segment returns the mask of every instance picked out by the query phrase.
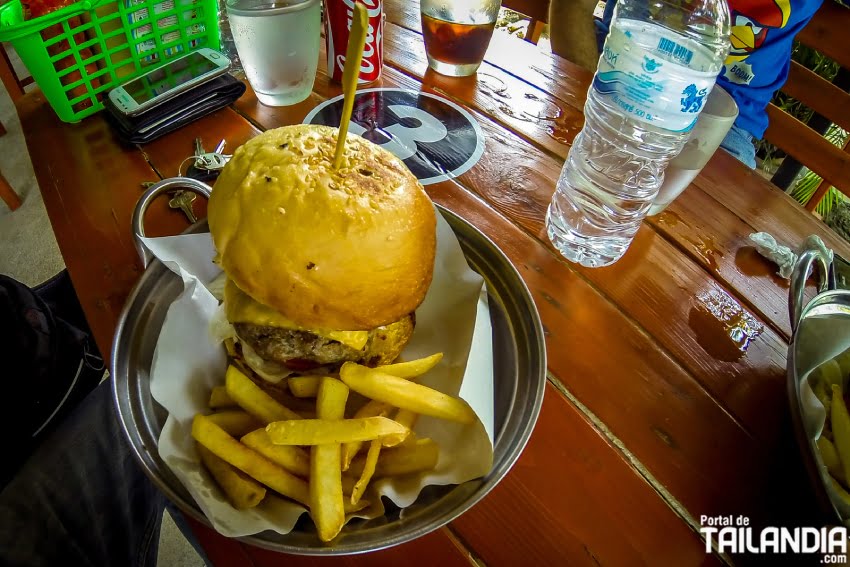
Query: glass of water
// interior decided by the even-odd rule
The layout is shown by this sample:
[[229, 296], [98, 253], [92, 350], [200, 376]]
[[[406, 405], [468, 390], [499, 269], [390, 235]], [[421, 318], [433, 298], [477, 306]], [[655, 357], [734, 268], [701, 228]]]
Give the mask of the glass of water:
[[320, 46], [321, 16], [321, 0], [226, 0], [226, 8], [233, 38], [247, 78], [259, 101], [270, 106], [285, 106], [295, 104], [306, 99], [311, 94], [316, 74]]
[[657, 195], [648, 211], [648, 215], [658, 215], [685, 190], [701, 171], [716, 151], [738, 117], [738, 106], [730, 94], [719, 86], [715, 84], [682, 151], [669, 164], [664, 175], [664, 180]]

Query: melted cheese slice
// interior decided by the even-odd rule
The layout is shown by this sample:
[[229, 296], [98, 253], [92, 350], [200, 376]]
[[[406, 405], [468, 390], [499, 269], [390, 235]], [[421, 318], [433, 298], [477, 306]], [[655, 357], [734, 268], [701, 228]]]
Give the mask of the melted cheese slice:
[[274, 309], [256, 301], [236, 286], [229, 278], [225, 284], [224, 295], [224, 302], [227, 319], [232, 323], [247, 323], [262, 326], [270, 326], [312, 332], [321, 337], [337, 341], [356, 350], [362, 350], [366, 345], [369, 335], [369, 331], [343, 331], [312, 329], [308, 329], [301, 327]]

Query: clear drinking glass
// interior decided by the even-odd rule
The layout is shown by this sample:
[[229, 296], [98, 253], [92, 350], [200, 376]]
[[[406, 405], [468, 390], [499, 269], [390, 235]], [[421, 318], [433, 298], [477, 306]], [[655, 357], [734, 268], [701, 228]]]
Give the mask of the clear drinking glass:
[[439, 73], [451, 76], [467, 76], [476, 72], [483, 59], [493, 33], [501, 4], [501, 0], [421, 0], [420, 7], [423, 35], [430, 67]]
[[658, 193], [648, 211], [648, 215], [658, 215], [689, 186], [717, 150], [738, 116], [738, 107], [731, 95], [720, 86], [715, 84], [683, 149], [669, 164], [665, 172], [664, 179]]
[[270, 106], [285, 106], [295, 104], [306, 99], [312, 91], [317, 69], [321, 35], [321, 0], [226, 0], [226, 7], [232, 35], [247, 78], [259, 101]]

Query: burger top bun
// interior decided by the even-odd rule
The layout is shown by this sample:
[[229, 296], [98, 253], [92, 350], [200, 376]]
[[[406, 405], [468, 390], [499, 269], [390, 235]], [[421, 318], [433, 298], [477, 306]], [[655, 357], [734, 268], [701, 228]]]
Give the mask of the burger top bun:
[[208, 205], [208, 221], [221, 266], [235, 284], [254, 299], [277, 310], [303, 328], [346, 330], [370, 329], [397, 321], [420, 305], [431, 282], [435, 256], [436, 224], [434, 207], [418, 180], [393, 154], [357, 136], [347, 136], [341, 169], [332, 168], [338, 129], [324, 126], [298, 125], [269, 130], [238, 148], [218, 179]]

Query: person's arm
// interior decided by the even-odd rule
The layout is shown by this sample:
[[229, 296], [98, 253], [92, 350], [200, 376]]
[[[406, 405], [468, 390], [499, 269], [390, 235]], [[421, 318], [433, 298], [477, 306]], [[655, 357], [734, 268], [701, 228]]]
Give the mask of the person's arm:
[[593, 14], [598, 0], [551, 0], [549, 8], [549, 19], [550, 39], [553, 52], [591, 71], [596, 69], [599, 57]]

